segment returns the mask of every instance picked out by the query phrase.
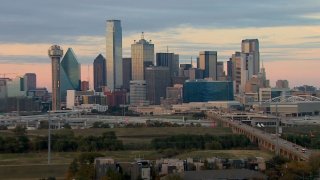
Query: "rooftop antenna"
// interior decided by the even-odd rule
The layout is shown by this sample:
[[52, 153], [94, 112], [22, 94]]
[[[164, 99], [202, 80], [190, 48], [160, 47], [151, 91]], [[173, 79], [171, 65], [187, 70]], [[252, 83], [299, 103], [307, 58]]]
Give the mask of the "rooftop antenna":
[[263, 59], [261, 60], [262, 64], [262, 68], [264, 68]]
[[141, 35], [141, 39], [144, 39], [144, 32], [142, 32]]
[[193, 68], [193, 60], [191, 55], [191, 68]]

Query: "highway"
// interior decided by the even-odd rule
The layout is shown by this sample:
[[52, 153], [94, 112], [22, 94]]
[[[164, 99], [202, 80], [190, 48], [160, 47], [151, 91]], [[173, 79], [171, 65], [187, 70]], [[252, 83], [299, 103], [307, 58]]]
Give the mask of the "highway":
[[[252, 135], [257, 138], [257, 139], [266, 141], [277, 147], [277, 143], [278, 145], [279, 151], [286, 151], [291, 153], [297, 156], [301, 159], [305, 160], [309, 160], [310, 157], [312, 153], [312, 150], [309, 150], [304, 147], [300, 146], [296, 144], [283, 139], [279, 137], [278, 138], [278, 144], [277, 142], [277, 138], [275, 134], [271, 134], [263, 131], [259, 129], [253, 127], [242, 123], [240, 121], [236, 121], [229, 119], [223, 118], [219, 116], [215, 115], [209, 114], [209, 117], [217, 119], [225, 123], [229, 124], [229, 126], [238, 128], [239, 129], [247, 133]], [[301, 150], [303, 149], [307, 150], [304, 152]]]

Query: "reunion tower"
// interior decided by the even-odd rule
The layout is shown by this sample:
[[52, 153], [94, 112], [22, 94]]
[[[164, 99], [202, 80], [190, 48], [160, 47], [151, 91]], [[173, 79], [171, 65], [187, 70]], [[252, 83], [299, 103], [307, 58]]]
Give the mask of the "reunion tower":
[[50, 47], [48, 51], [48, 55], [51, 59], [52, 67], [52, 111], [55, 111], [60, 110], [60, 59], [63, 55], [63, 51], [61, 47], [57, 45], [54, 45]]

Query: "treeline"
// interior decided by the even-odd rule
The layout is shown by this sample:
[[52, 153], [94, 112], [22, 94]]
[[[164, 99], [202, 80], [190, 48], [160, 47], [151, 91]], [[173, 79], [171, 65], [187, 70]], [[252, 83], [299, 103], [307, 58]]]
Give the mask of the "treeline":
[[[114, 132], [106, 132], [99, 136], [74, 136], [73, 131], [67, 131], [67, 133], [55, 134], [51, 135], [51, 150], [58, 152], [72, 152], [77, 151], [88, 152], [108, 150], [119, 150], [123, 149], [122, 141], [118, 140]], [[48, 146], [48, 136], [43, 136], [29, 137], [23, 134], [22, 134], [11, 137], [0, 137], [0, 152], [5, 153], [21, 153], [33, 151], [38, 151], [47, 150]]]
[[151, 146], [156, 149], [166, 149], [170, 148], [179, 149], [211, 149], [213, 150], [224, 149], [243, 148], [256, 147], [256, 145], [251, 143], [249, 139], [246, 136], [242, 135], [230, 135], [216, 136], [205, 134], [207, 135], [176, 135], [165, 138], [156, 138], [151, 141]]
[[320, 149], [320, 137], [319, 135], [315, 136], [306, 135], [294, 134], [284, 134], [286, 135], [282, 135], [282, 138], [287, 140], [293, 143], [295, 143], [299, 145], [307, 148], [316, 149]]

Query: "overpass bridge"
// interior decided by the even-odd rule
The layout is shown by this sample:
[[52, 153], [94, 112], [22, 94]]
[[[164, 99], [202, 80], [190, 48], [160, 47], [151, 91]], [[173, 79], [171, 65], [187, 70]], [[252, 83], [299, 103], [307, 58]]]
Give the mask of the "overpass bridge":
[[231, 128], [233, 133], [242, 134], [246, 136], [253, 142], [258, 144], [261, 149], [265, 149], [285, 157], [292, 160], [301, 161], [308, 161], [312, 153], [312, 150], [308, 150], [303, 147], [296, 144], [283, 139], [273, 134], [268, 133], [261, 130], [234, 120], [230, 119], [224, 118], [219, 114], [212, 112], [207, 113], [209, 119], [222, 122], [223, 125]]

